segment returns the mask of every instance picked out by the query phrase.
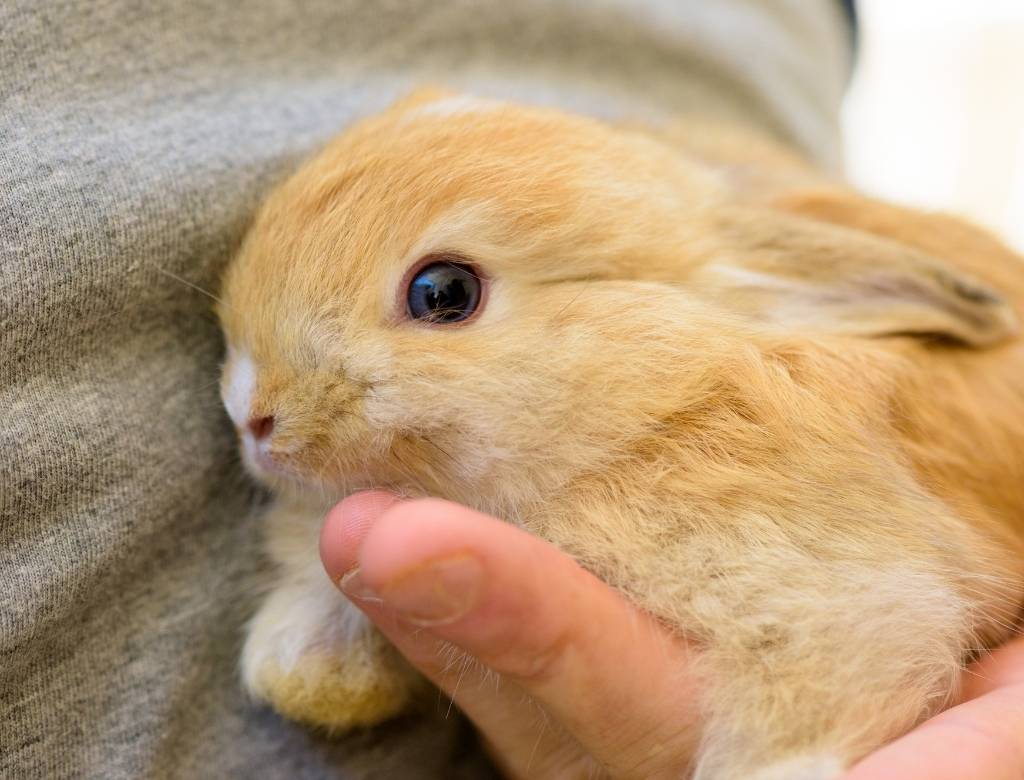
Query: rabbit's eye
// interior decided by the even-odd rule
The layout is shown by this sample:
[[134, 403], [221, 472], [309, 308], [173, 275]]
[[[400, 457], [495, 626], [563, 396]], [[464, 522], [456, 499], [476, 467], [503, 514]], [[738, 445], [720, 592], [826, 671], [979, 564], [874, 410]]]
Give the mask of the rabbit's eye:
[[458, 322], [466, 319], [474, 313], [480, 304], [482, 283], [476, 272], [468, 264], [440, 259], [421, 268], [410, 281], [407, 293], [407, 305], [409, 316], [415, 319], [442, 324]]

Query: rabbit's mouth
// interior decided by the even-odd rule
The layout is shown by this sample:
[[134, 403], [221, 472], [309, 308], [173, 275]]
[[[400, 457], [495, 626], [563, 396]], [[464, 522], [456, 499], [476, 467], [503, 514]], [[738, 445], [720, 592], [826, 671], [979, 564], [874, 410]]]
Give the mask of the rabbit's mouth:
[[307, 481], [304, 477], [303, 470], [296, 466], [289, 454], [273, 446], [272, 442], [265, 440], [257, 440], [243, 432], [239, 437], [241, 458], [246, 469], [256, 480], [273, 488], [279, 488], [282, 482], [294, 483], [296, 485], [304, 485]]
[[251, 459], [253, 463], [260, 471], [273, 476], [280, 477], [287, 477], [292, 476], [293, 472], [268, 448], [257, 443], [252, 449]]

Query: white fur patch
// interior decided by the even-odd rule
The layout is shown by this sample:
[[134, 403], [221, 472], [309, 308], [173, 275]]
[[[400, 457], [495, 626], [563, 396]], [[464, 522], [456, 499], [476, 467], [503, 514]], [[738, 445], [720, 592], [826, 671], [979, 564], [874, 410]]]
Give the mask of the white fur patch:
[[757, 289], [774, 290], [788, 290], [799, 286], [807, 287], [808, 285], [792, 280], [735, 266], [720, 264], [707, 265], [706, 271], [731, 282], [737, 286]]
[[505, 105], [499, 101], [462, 95], [442, 99], [428, 104], [414, 111], [410, 116], [423, 116], [450, 117], [460, 115], [493, 111]]
[[286, 673], [295, 668], [308, 653], [342, 656], [353, 639], [369, 630], [369, 619], [336, 589], [324, 573], [318, 560], [311, 565], [309, 575], [298, 582], [287, 584], [272, 593], [251, 621], [241, 660], [242, 676], [250, 690], [255, 690], [261, 667], [268, 663]]
[[827, 754], [803, 756], [767, 767], [755, 773], [749, 780], [837, 780], [844, 772], [843, 764], [837, 757]]
[[255, 387], [255, 366], [250, 356], [246, 353], [237, 353], [229, 362], [228, 366], [229, 378], [224, 388], [223, 397], [224, 405], [235, 426], [242, 427], [248, 419], [253, 394]]

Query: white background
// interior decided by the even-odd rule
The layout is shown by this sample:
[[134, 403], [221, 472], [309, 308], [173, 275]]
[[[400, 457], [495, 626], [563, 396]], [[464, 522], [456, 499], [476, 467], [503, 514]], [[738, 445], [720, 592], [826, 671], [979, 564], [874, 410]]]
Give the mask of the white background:
[[1018, 247], [1024, 250], [1024, 0], [859, 0], [862, 34], [859, 67], [845, 108], [844, 125], [848, 175], [861, 188], [904, 203], [961, 212], [997, 230]]

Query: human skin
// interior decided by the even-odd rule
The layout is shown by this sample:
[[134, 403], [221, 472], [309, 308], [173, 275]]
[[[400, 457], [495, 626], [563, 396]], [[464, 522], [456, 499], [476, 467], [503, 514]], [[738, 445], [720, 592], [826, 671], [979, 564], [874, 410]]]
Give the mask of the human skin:
[[[636, 608], [551, 545], [508, 524], [455, 504], [433, 499], [403, 500], [382, 491], [367, 491], [347, 498], [328, 514], [321, 533], [320, 552], [327, 573], [419, 670], [449, 695], [476, 725], [497, 764], [509, 778], [678, 778], [689, 769], [700, 732], [697, 704], [699, 651]], [[1024, 639], [1009, 644], [978, 662], [964, 675], [962, 702], [864, 760], [850, 771], [845, 780], [1008, 780], [1024, 774]]]

